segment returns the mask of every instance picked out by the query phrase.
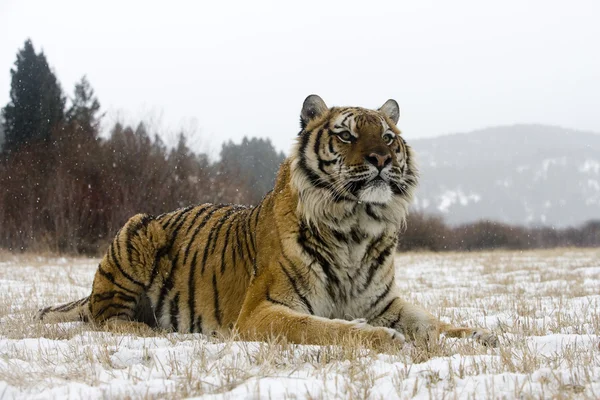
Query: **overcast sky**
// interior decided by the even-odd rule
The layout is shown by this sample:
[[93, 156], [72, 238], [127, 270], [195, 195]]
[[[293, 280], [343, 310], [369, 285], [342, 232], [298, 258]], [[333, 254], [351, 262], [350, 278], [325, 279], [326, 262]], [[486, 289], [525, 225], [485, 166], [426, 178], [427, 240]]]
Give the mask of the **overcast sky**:
[[220, 142], [230, 138], [238, 142], [244, 135], [270, 137], [277, 148], [287, 152], [298, 131], [298, 117], [303, 99], [312, 92], [321, 95], [328, 105], [357, 105], [376, 108], [392, 97], [401, 105], [400, 128], [408, 140], [502, 124], [542, 123], [600, 132], [600, 1], [540, 1], [508, 0], [491, 2], [478, 0], [430, 1], [174, 1], [123, 0], [119, 1], [0, 0], [0, 105], [9, 101], [10, 70], [26, 38], [31, 38], [37, 50], [43, 50], [66, 92], [72, 94], [74, 82], [86, 73], [106, 113], [106, 126], [119, 118], [131, 121], [150, 119], [166, 131], [196, 130], [195, 146], [218, 149]]

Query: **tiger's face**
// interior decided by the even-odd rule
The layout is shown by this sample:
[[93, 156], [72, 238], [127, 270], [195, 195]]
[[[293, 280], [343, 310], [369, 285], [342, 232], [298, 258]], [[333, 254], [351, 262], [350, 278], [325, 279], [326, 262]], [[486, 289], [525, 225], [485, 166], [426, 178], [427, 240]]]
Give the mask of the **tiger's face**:
[[393, 100], [388, 100], [379, 110], [371, 110], [357, 107], [328, 108], [320, 97], [312, 95], [305, 100], [301, 115], [302, 129], [296, 151], [298, 175], [302, 175], [304, 179], [297, 179], [301, 196], [303, 187], [310, 185], [318, 189], [324, 201], [332, 203], [343, 202], [362, 203], [383, 206], [396, 202], [407, 203], [410, 199], [417, 180], [411, 149], [402, 138], [396, 125], [399, 115], [398, 104]]

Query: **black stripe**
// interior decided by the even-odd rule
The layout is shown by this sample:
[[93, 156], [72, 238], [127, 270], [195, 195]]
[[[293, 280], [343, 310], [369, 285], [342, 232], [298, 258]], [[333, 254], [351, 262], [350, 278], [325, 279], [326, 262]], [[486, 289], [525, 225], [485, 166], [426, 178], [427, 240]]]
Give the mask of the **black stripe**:
[[139, 237], [139, 232], [141, 228], [146, 226], [153, 218], [147, 214], [143, 214], [140, 220], [135, 222], [136, 223], [131, 223], [127, 224], [125, 243], [126, 246], [127, 258], [128, 263], [131, 267], [132, 263], [132, 253], [133, 249], [132, 242], [132, 237], [137, 234]]
[[243, 224], [245, 216], [244, 212], [236, 215], [236, 225], [234, 237], [235, 241], [235, 245], [234, 254], [236, 251], [239, 257], [240, 263], [244, 265], [244, 270], [249, 277], [251, 273], [248, 268], [248, 263], [244, 255], [244, 250], [242, 234], [240, 231], [240, 225], [243, 229]]
[[219, 294], [218, 290], [216, 277], [216, 273], [213, 273], [213, 277], [212, 284], [213, 282], [214, 300], [214, 308], [215, 318], [217, 322], [219, 327], [222, 325], [221, 312], [219, 306]]
[[[318, 161], [318, 166], [319, 170], [323, 172], [324, 174], [329, 175], [327, 171], [326, 172], [325, 167], [335, 163], [338, 159], [336, 158], [330, 160], [326, 160], [321, 157], [320, 150], [323, 131], [324, 130], [320, 130], [317, 134], [316, 139], [315, 137], [314, 151]], [[330, 154], [336, 154], [331, 147], [331, 141], [330, 142]]]
[[354, 227], [351, 230], [350, 235], [354, 243], [362, 243], [362, 242], [365, 237], [364, 235], [358, 228]]
[[136, 285], [142, 287], [140, 288], [145, 288], [145, 285], [135, 279], [130, 275], [126, 272], [124, 271], [116, 257], [114, 246], [112, 243], [110, 247], [110, 252], [112, 259], [113, 263], [115, 266], [124, 277]]
[[376, 247], [379, 244], [384, 240], [384, 234], [381, 234], [371, 241], [368, 246], [364, 253], [363, 262], [366, 262], [369, 257], [370, 257], [371, 253]]
[[374, 212], [372, 207], [371, 204], [367, 204], [365, 208], [365, 210], [368, 216], [377, 221], [380, 221], [381, 219], [379, 215], [378, 215]]
[[51, 307], [51, 310], [57, 312], [67, 312], [81, 305], [81, 300], [82, 299], [71, 302], [55, 307]]
[[284, 265], [280, 262], [279, 263], [281, 268], [287, 277], [290, 282], [290, 283], [296, 294], [300, 299], [307, 309], [312, 316], [314, 313], [313, 309], [310, 303], [306, 297], [300, 292], [296, 279], [293, 277], [291, 275], [287, 270]]
[[[322, 129], [317, 132], [314, 143], [313, 147], [313, 150], [317, 159], [318, 161], [319, 159], [319, 168], [321, 168], [320, 158], [321, 160], [320, 152], [320, 148], [321, 140], [323, 133], [323, 129]], [[326, 175], [326, 171], [322, 170], [322, 173], [323, 171]]]
[[188, 207], [178, 210], [177, 217], [174, 219], [171, 217], [166, 225], [163, 225], [164, 229], [168, 229], [168, 227], [172, 224], [173, 226], [177, 225], [180, 220], [190, 211], [195, 207], [193, 206], [188, 206]]
[[[227, 210], [224, 214], [219, 220], [213, 227], [210, 233], [214, 232], [214, 236], [212, 239], [211, 249], [210, 251], [213, 255], [219, 238], [219, 234], [222, 227], [236, 210], [234, 206], [231, 209]], [[207, 248], [211, 242], [210, 237], [207, 243]]]
[[371, 305], [369, 309], [375, 309], [378, 305], [390, 292], [392, 286], [392, 282], [389, 282], [386, 286], [384, 290]]
[[197, 331], [197, 332], [201, 334], [203, 333], [203, 329], [202, 325], [203, 321], [202, 319], [202, 315], [198, 315], [197, 319], [196, 317], [195, 325], [191, 327], [191, 332], [193, 333]]
[[246, 234], [247, 241], [251, 244], [252, 253], [251, 257], [252, 257], [256, 254], [256, 250], [254, 242], [254, 236], [255, 236], [252, 232], [251, 221], [252, 213], [249, 213], [246, 217], [245, 225], [247, 225], [245, 230]]
[[362, 289], [359, 293], [363, 293], [371, 284], [375, 274], [383, 264], [384, 260], [390, 255], [393, 248], [394, 248], [395, 244], [393, 241], [392, 244], [386, 247], [379, 255], [371, 264], [368, 271], [367, 278], [366, 282]]
[[100, 301], [104, 301], [115, 298], [115, 297], [119, 297], [121, 300], [129, 302], [137, 303], [137, 299], [135, 297], [131, 296], [119, 291], [113, 290], [109, 291], [100, 293], [95, 293], [93, 296], [93, 300], [96, 302]]
[[[187, 220], [187, 218], [182, 218], [177, 224], [176, 228], [170, 233], [170, 237], [171, 239], [167, 248], [165, 251], [166, 252], [170, 251], [172, 248], [179, 235], [179, 231], [185, 223]], [[208, 208], [209, 207], [204, 207], [206, 208], [202, 208], [197, 212], [196, 216], [202, 213], [204, 210]], [[185, 214], [192, 210], [185, 210]], [[192, 226], [193, 222], [192, 222], [188, 228], [188, 231], [191, 226]], [[183, 215], [184, 213], [180, 214]]]
[[371, 321], [376, 320], [376, 319], [381, 317], [382, 316], [389, 310], [391, 306], [398, 298], [393, 298], [393, 299], [389, 301], [386, 305], [375, 317], [371, 318]]
[[176, 333], [178, 330], [179, 308], [179, 303], [180, 293], [177, 293], [173, 299], [171, 300], [170, 309], [170, 323], [173, 328], [173, 329]]
[[183, 264], [187, 266], [187, 259], [189, 255], [190, 249], [196, 237], [211, 217], [217, 210], [221, 208], [221, 206], [212, 206], [212, 209], [206, 214], [202, 220], [198, 225], [194, 231], [186, 247], [184, 255]]
[[341, 125], [347, 128], [348, 129], [350, 129], [350, 126], [346, 124], [347, 119], [353, 116], [355, 114], [352, 112], [348, 112], [344, 118], [341, 122]]
[[163, 229], [167, 229], [167, 228], [174, 217], [178, 215], [176, 211], [175, 212], [162, 214], [157, 217], [157, 221], [158, 219], [159, 221], [164, 219], [166, 220], [162, 221], [162, 225]]
[[[393, 328], [395, 327], [402, 318], [402, 310], [400, 309], [395, 319], [389, 322], [388, 327]], [[392, 304], [395, 300], [398, 300], [398, 298], [396, 298], [392, 300]], [[383, 312], [379, 315], [383, 315], [384, 314]], [[387, 311], [387, 308], [386, 310], [383, 311]], [[391, 304], [388, 305], [391, 306]]]
[[136, 296], [138, 295], [138, 293], [121, 285], [121, 284], [117, 283], [113, 274], [109, 272], [103, 270], [101, 265], [100, 264], [97, 271], [100, 273], [101, 277], [102, 276], [108, 280], [114, 285], [119, 288]]
[[133, 320], [132, 316], [128, 315], [128, 314], [121, 312], [114, 314], [109, 318], [127, 317], [127, 320], [131, 321]]
[[322, 181], [322, 179], [308, 167], [305, 156], [305, 151], [308, 145], [310, 135], [306, 134], [301, 137], [301, 143], [299, 151], [299, 161], [298, 165], [305, 174], [312, 185], [320, 188], [331, 189], [331, 185], [326, 182]]
[[241, 213], [236, 216], [236, 226], [235, 231], [234, 238], [236, 242], [234, 251], [235, 250], [238, 252], [240, 259], [244, 259], [242, 248], [240, 241], [241, 234], [240, 233], [240, 227], [242, 220], [243, 214]]
[[155, 313], [160, 316], [164, 315], [163, 314], [163, 307], [166, 297], [174, 285], [175, 272], [176, 272], [178, 265], [179, 253], [177, 253], [173, 259], [171, 263], [171, 270], [167, 279], [165, 283], [163, 283], [155, 309]]
[[[123, 310], [133, 311], [133, 308], [129, 306], [123, 304], [115, 303], [109, 303], [96, 312], [92, 317], [96, 320], [107, 311], [110, 309]], [[125, 315], [131, 319], [131, 315], [120, 313]], [[114, 315], [109, 316], [114, 318]]]
[[158, 269], [160, 265], [160, 261], [163, 256], [167, 253], [169, 249], [166, 247], [162, 247], [157, 250], [154, 260], [149, 282], [147, 286], [146, 285], [146, 290], [148, 290], [153, 284], [155, 279], [158, 275]]
[[336, 230], [332, 230], [332, 233], [335, 239], [339, 242], [346, 244], [348, 243], [348, 236], [342, 232]]
[[186, 235], [187, 236], [199, 217], [208, 209], [213, 205], [210, 204], [207, 204], [200, 206], [189, 225], [184, 235]]
[[38, 316], [36, 317], [40, 320], [43, 320], [44, 316], [49, 312], [51, 311], [52, 307], [46, 307], [44, 308], [43, 308], [38, 311]]
[[[378, 244], [382, 242], [384, 238], [384, 234], [381, 234], [370, 242], [365, 250], [362, 260], [363, 265], [364, 264], [371, 258], [371, 254], [374, 250]], [[354, 280], [365, 271], [361, 268], [362, 269], [358, 269], [352, 277], [352, 280]], [[356, 233], [351, 232], [352, 236]], [[359, 233], [357, 231], [356, 234], [358, 237]]]
[[285, 307], [287, 308], [294, 309], [291, 307], [287, 304], [278, 300], [276, 300], [271, 297], [269, 292], [267, 290], [266, 296], [266, 300], [274, 304], [280, 305]]
[[312, 258], [317, 261], [327, 278], [326, 284], [328, 292], [331, 297], [336, 297], [335, 287], [339, 287], [340, 281], [327, 260], [321, 253], [321, 251], [326, 249], [319, 249], [320, 251], [313, 249], [308, 242], [308, 238], [306, 236], [306, 231], [308, 228], [302, 224], [297, 240], [298, 243], [305, 252]]
[[242, 238], [241, 238], [246, 249], [248, 261], [252, 260], [252, 253], [248, 241], [247, 222], [248, 218], [249, 218], [247, 214], [244, 214], [241, 222], [242, 230]]
[[240, 214], [236, 214], [236, 215], [233, 220], [232, 219], [231, 225], [235, 224], [236, 228], [233, 230], [232, 234], [233, 236], [232, 241], [236, 241], [235, 242], [234, 246], [231, 252], [232, 260], [232, 269], [235, 269], [237, 262], [237, 254], [239, 254], [239, 250], [238, 248], [239, 244], [238, 235], [237, 237], [238, 228], [239, 224]]
[[[329, 166], [334, 164], [338, 162], [339, 160], [339, 158], [334, 158], [329, 160], [325, 159], [321, 159], [319, 160], [320, 168], [321, 170], [321, 165], [324, 166]], [[327, 173], [327, 172], [322, 169], [323, 172]]]
[[234, 211], [235, 213], [235, 208], [231, 208], [227, 210], [211, 228], [204, 248], [201, 265], [201, 275], [203, 275], [205, 270], [209, 251], [209, 247], [211, 254], [214, 253], [215, 248], [218, 240], [218, 236], [221, 228], [225, 222]]
[[[232, 218], [225, 233], [223, 247], [221, 253], [221, 266], [220, 270], [222, 276], [225, 272], [226, 266], [226, 251], [229, 245], [231, 229], [236, 219]], [[232, 253], [232, 257], [234, 260], [235, 256], [235, 251], [233, 251]]]
[[192, 326], [195, 315], [195, 270], [197, 259], [197, 252], [195, 252], [189, 267], [190, 271], [189, 273], [188, 290], [188, 298], [189, 318], [190, 326]]
[[[255, 225], [254, 229], [256, 230], [258, 226], [258, 222], [261, 210], [264, 203], [266, 201], [264, 197], [263, 200], [259, 203], [257, 207], [255, 207], [256, 213], [254, 220], [254, 225]], [[271, 191], [264, 196], [266, 197]]]

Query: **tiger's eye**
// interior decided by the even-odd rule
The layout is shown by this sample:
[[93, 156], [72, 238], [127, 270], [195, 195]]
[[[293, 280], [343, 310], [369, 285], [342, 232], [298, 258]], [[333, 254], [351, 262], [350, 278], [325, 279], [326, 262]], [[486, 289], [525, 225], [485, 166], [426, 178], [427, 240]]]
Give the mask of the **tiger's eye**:
[[383, 139], [388, 145], [392, 143], [395, 137], [395, 135], [391, 133], [385, 133], [387, 134], [383, 135]]
[[351, 133], [347, 131], [344, 131], [337, 134], [340, 139], [345, 142], [350, 142], [353, 138], [352, 134]]

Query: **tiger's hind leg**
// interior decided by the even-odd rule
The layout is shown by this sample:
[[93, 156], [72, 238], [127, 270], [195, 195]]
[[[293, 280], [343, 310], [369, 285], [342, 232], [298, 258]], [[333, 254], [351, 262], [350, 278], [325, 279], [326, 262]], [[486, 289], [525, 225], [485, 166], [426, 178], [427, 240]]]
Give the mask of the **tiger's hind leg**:
[[141, 319], [139, 315], [148, 315], [148, 310], [140, 308], [147, 308], [151, 306], [147, 300], [149, 291], [158, 276], [164, 272], [163, 254], [166, 248], [167, 241], [166, 234], [160, 224], [151, 217], [143, 214], [138, 214], [130, 219], [117, 234], [101, 262], [95, 276], [89, 302], [90, 318], [93, 322], [101, 324], [111, 321], [119, 320], [124, 321], [136, 321], [152, 324], [152, 319], [148, 318]]

